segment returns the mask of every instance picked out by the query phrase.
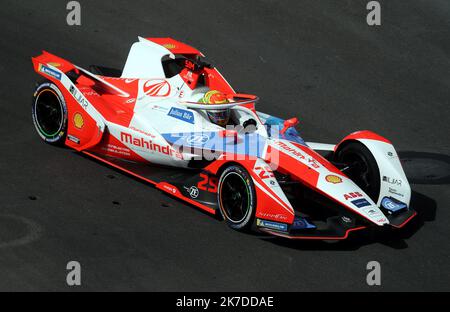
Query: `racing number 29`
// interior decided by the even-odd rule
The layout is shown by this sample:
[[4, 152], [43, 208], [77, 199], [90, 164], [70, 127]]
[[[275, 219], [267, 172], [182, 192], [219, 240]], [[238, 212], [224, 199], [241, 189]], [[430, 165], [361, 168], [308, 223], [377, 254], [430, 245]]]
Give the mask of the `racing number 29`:
[[207, 175], [207, 174], [200, 173], [200, 176], [202, 180], [198, 182], [198, 186], [197, 184], [198, 189], [209, 192], [214, 193], [216, 193], [218, 190], [218, 181], [217, 177]]

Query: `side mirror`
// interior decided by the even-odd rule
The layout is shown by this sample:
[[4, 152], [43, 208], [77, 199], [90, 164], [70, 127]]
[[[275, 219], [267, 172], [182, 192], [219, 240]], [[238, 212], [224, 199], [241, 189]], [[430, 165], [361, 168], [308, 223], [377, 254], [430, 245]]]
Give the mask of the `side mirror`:
[[297, 126], [299, 123], [299, 122], [298, 118], [295, 117], [284, 121], [284, 127], [281, 131], [281, 135], [282, 134], [284, 135], [285, 133], [289, 128]]

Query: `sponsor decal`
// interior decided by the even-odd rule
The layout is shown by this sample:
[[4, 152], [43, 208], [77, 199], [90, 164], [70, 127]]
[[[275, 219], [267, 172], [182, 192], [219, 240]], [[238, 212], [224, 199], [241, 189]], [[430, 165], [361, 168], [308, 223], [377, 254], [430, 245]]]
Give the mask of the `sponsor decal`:
[[398, 186], [402, 186], [402, 180], [389, 177], [385, 176], [383, 176], [383, 182], [388, 182], [386, 183], [392, 184]]
[[382, 200], [381, 205], [386, 209], [392, 212], [394, 212], [407, 208], [407, 205], [392, 198], [386, 197], [385, 196]]
[[76, 137], [69, 134], [68, 133], [67, 137], [69, 140], [77, 144], [80, 144], [80, 139]]
[[53, 67], [57, 67], [57, 68], [61, 66], [61, 64], [56, 62], [49, 62], [46, 64], [53, 66]]
[[313, 158], [304, 155], [296, 148], [288, 146], [287, 144], [281, 141], [277, 141], [273, 144], [279, 146], [280, 148], [291, 156], [301, 161], [311, 167], [316, 169], [320, 168], [320, 166], [317, 161]]
[[389, 187], [389, 193], [396, 195], [400, 197], [404, 197], [404, 194], [399, 193], [396, 189]]
[[185, 67], [193, 71], [193, 70], [197, 69], [196, 68], [195, 64], [191, 61], [189, 60], [185, 60]]
[[171, 90], [171, 86], [170, 85], [166, 80], [162, 79], [153, 79], [145, 82], [143, 86], [143, 91], [145, 95], [155, 97], [165, 97], [169, 95]]
[[200, 144], [200, 145], [204, 144], [210, 140], [210, 136], [206, 134], [202, 133], [203, 134], [194, 134], [189, 136], [186, 140], [187, 143], [191, 145], [193, 145]]
[[334, 175], [327, 175], [325, 178], [326, 181], [330, 183], [335, 184], [342, 183], [342, 178], [338, 176]]
[[83, 116], [79, 113], [78, 112], [74, 114], [73, 120], [74, 126], [78, 129], [82, 129], [84, 125], [84, 121]]
[[351, 223], [352, 221], [352, 219], [351, 218], [346, 216], [342, 216], [341, 219], [343, 222], [347, 223]]
[[120, 147], [113, 144], [107, 144], [106, 147], [102, 147], [102, 150], [112, 153], [120, 155], [128, 156], [132, 155], [130, 153], [130, 149], [124, 147]]
[[[263, 180], [275, 177], [270, 167], [268, 166], [266, 166], [262, 167], [258, 166], [254, 168], [254, 170], [259, 177]], [[274, 185], [275, 183], [271, 184]], [[273, 182], [275, 181], [270, 181]]]
[[350, 192], [352, 193], [344, 194], [344, 198], [345, 200], [359, 198], [364, 196], [361, 193], [357, 192]]
[[171, 49], [172, 49], [176, 48], [176, 45], [172, 43], [165, 43], [167, 44], [163, 44], [163, 48], [164, 47], [170, 50]]
[[151, 108], [151, 109], [160, 111], [165, 112], [169, 111], [168, 110], [168, 108], [167, 107], [163, 107], [158, 105], [153, 105]]
[[364, 210], [363, 208], [363, 213], [364, 213], [371, 217], [377, 217], [382, 215], [380, 211], [376, 210], [373, 208], [365, 208]]
[[310, 223], [304, 218], [302, 218], [296, 217], [291, 227], [291, 229], [312, 229], [316, 228], [316, 226]]
[[162, 187], [166, 190], [173, 194], [176, 194], [177, 193], [177, 189], [174, 187], [166, 184], [165, 183]]
[[193, 112], [186, 110], [178, 108], [172, 107], [169, 112], [168, 115], [175, 118], [189, 123], [194, 124], [194, 116]]
[[367, 206], [371, 206], [371, 205], [366, 199], [362, 198], [363, 199], [359, 199], [351, 201], [351, 203], [355, 205], [358, 208], [366, 207]]
[[94, 96], [99, 97], [100, 95], [96, 92], [89, 88], [85, 87], [79, 87], [80, 92], [82, 92], [82, 94], [86, 97]]
[[190, 197], [194, 199], [198, 197], [199, 193], [199, 191], [197, 187], [193, 186], [189, 187], [184, 187], [187, 192], [189, 193]]
[[287, 229], [287, 224], [271, 221], [259, 219], [257, 219], [257, 226], [262, 227], [264, 227], [276, 230], [285, 231], [286, 233]]
[[130, 129], [145, 135], [148, 136], [150, 136], [152, 138], [156, 138], [156, 136], [148, 132], [146, 132], [140, 129], [138, 129], [132, 126], [129, 127]]
[[165, 145], [165, 146], [158, 144], [152, 142], [154, 141], [135, 137], [130, 134], [125, 132], [120, 132], [120, 140], [125, 143], [131, 144], [137, 147], [139, 147], [150, 151], [175, 157], [179, 159], [183, 160], [183, 156], [178, 152], [174, 150], [171, 146]]
[[39, 64], [38, 71], [43, 73], [47, 75], [55, 78], [61, 81], [62, 75], [61, 73], [46, 66], [42, 64]]
[[81, 106], [85, 109], [88, 107], [89, 103], [79, 91], [72, 85], [71, 85], [69, 89], [69, 91]]
[[261, 217], [267, 218], [271, 218], [283, 221], [283, 220], [287, 220], [287, 216], [286, 216], [282, 214], [274, 214], [262, 212], [263, 213], [258, 213], [258, 216]]

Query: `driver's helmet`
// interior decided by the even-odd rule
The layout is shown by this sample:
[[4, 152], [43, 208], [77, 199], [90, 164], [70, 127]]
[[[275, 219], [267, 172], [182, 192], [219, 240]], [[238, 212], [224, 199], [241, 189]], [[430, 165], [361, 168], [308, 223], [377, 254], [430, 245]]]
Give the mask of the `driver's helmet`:
[[[211, 122], [218, 125], [223, 127], [227, 125], [229, 120], [230, 115], [230, 111], [229, 107], [224, 109], [205, 110]], [[199, 102], [206, 104], [225, 104], [229, 103], [228, 99], [226, 98], [225, 94], [217, 90], [211, 90], [207, 92]]]

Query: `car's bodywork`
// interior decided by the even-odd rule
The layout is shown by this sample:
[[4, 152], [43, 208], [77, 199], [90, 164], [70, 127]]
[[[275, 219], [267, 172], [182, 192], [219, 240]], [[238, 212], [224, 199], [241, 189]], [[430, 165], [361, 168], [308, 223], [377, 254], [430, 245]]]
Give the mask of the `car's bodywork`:
[[[133, 44], [123, 71], [108, 75], [108, 69], [95, 67], [90, 72], [47, 52], [33, 58], [34, 70], [57, 86], [67, 108], [67, 130], [65, 142], [67, 146], [151, 183], [159, 189], [213, 214], [218, 213], [218, 180], [222, 171], [231, 164], [239, 164], [250, 174], [256, 189], [255, 225], [259, 230], [278, 236], [307, 239], [346, 239], [350, 232], [370, 227], [402, 227], [417, 214], [410, 207], [411, 190], [395, 150], [390, 141], [370, 131], [360, 131], [347, 136], [337, 145], [305, 143], [294, 128], [295, 120], [287, 121], [255, 111], [256, 96], [237, 94], [216, 68], [203, 62], [203, 54], [190, 46], [169, 38], [141, 38]], [[335, 164], [317, 152], [324, 151], [331, 154], [349, 142], [359, 142], [371, 152], [378, 166], [380, 178], [379, 195], [373, 200]], [[229, 107], [237, 123], [250, 118], [257, 122], [257, 128], [250, 133], [225, 130], [209, 121], [198, 101], [211, 88], [226, 93], [232, 101]], [[318, 217], [297, 198], [316, 198], [320, 205], [315, 211], [330, 211]]]

